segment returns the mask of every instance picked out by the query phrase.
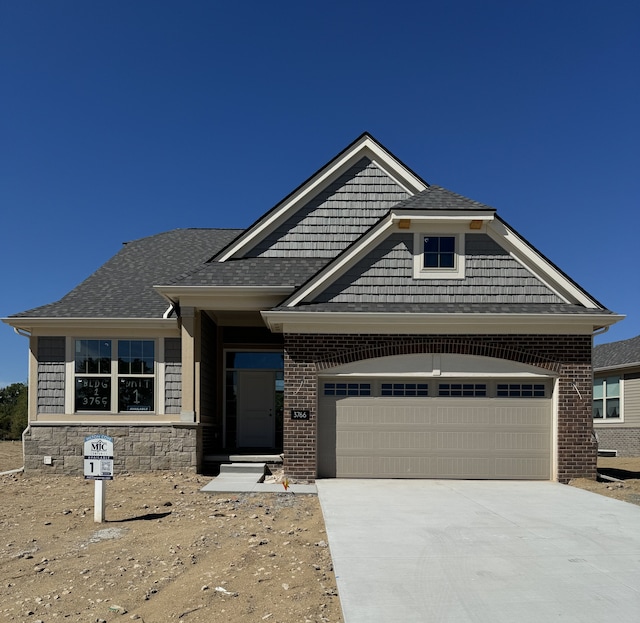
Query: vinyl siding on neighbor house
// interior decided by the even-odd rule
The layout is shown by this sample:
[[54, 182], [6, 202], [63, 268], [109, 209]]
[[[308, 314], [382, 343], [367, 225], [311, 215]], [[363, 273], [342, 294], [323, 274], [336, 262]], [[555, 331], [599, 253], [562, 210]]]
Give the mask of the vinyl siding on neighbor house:
[[544, 284], [515, 260], [486, 234], [468, 234], [465, 239], [466, 267], [464, 279], [415, 279], [413, 275], [413, 233], [398, 233], [390, 236], [373, 252], [343, 275], [313, 302], [320, 303], [347, 303], [367, 301], [394, 303], [480, 303], [484, 302], [501, 303], [562, 303], [561, 299]]
[[622, 383], [622, 421], [612, 420], [594, 420], [594, 426], [597, 428], [609, 427], [610, 428], [640, 428], [640, 370], [624, 373], [616, 372], [614, 369], [605, 373], [596, 373], [594, 378], [604, 378], [621, 375]]
[[640, 371], [624, 375], [624, 403], [623, 407], [624, 423], [629, 426], [640, 427]]
[[367, 158], [363, 158], [304, 207], [282, 223], [250, 252], [248, 256], [273, 257], [285, 257], [298, 255], [314, 257], [332, 258], [369, 229], [395, 205], [410, 195]]

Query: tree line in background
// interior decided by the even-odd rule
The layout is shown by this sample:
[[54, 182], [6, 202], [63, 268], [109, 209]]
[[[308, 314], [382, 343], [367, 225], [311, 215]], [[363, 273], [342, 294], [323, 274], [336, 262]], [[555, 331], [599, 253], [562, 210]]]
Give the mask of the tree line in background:
[[28, 388], [26, 384], [22, 383], [15, 383], [6, 387], [0, 389], [0, 440], [16, 440], [21, 438], [22, 433], [27, 426], [28, 416]]

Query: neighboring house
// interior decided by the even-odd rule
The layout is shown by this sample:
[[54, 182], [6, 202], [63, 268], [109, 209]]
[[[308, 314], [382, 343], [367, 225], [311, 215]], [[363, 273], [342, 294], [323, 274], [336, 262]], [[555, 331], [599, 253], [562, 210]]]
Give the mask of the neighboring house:
[[[323, 477], [558, 479], [595, 476], [596, 449], [592, 421], [592, 334], [622, 318], [607, 310], [503, 221], [492, 208], [422, 180], [368, 134], [364, 134], [245, 230], [198, 229], [176, 230], [128, 243], [118, 254], [60, 301], [3, 319], [30, 339], [30, 427], [25, 435], [27, 470], [81, 471], [82, 438], [101, 432], [115, 437], [116, 470], [201, 469], [207, 460], [233, 455], [283, 453], [286, 476], [298, 482]], [[52, 467], [43, 467], [44, 457], [51, 457]]]
[[635, 338], [599, 345], [594, 348], [593, 357], [594, 377], [593, 400], [593, 411], [594, 425], [601, 453], [627, 457], [640, 456], [640, 335]]

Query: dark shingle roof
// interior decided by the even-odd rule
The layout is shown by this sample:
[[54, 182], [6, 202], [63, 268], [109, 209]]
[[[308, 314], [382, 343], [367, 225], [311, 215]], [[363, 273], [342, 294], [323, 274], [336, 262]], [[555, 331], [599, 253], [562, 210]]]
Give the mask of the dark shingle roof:
[[192, 270], [206, 261], [216, 252], [237, 236], [240, 230], [220, 229], [178, 229], [126, 243], [121, 250], [94, 273], [59, 301], [16, 314], [12, 318], [34, 317], [45, 318], [147, 318], [162, 317], [169, 304], [153, 288], [154, 284], [165, 283], [177, 274]]
[[285, 258], [269, 257], [259, 257], [234, 260], [229, 260], [225, 262], [210, 262], [198, 268], [190, 274], [181, 275], [167, 283], [157, 285], [198, 286], [299, 286], [316, 273], [328, 263], [327, 258], [289, 257]]
[[494, 211], [496, 209], [463, 196], [436, 185], [432, 185], [419, 193], [398, 203], [393, 209], [396, 210], [489, 210]]
[[640, 336], [625, 340], [603, 344], [596, 346], [593, 351], [593, 363], [594, 369], [606, 368], [620, 366], [626, 366], [634, 364], [640, 364]]

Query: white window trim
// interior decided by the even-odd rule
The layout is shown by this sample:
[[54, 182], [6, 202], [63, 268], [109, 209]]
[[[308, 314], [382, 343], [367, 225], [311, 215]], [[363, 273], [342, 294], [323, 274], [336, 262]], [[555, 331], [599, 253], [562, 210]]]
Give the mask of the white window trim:
[[[619, 403], [619, 417], [615, 418], [606, 418], [608, 417], [596, 418], [592, 417], [594, 424], [616, 424], [624, 422], [624, 376], [621, 374], [612, 374], [608, 376], [600, 376], [595, 379], [594, 377], [594, 388], [596, 380], [601, 380], [605, 382], [604, 390], [602, 399], [597, 399], [592, 396], [592, 404], [597, 400], [603, 400], [603, 415], [606, 410], [606, 402], [607, 398], [606, 393], [606, 382], [608, 378], [613, 378], [617, 377], [619, 380], [619, 393], [618, 397]], [[614, 399], [614, 397], [609, 397], [609, 399]]]
[[[134, 416], [163, 415], [165, 410], [164, 381], [164, 339], [157, 338], [130, 336], [123, 336], [113, 337], [101, 335], [99, 336], [79, 336], [67, 337], [67, 349], [65, 383], [65, 412], [77, 416], [100, 416], [104, 417], [111, 416]], [[153, 375], [140, 375], [144, 376], [152, 376], [154, 381], [154, 410], [150, 411], [128, 412], [122, 412], [118, 410], [118, 393], [117, 348], [113, 347], [121, 340], [146, 340], [155, 342], [155, 358]], [[94, 340], [97, 339], [111, 340], [112, 344], [112, 360], [111, 371], [109, 375], [101, 375], [111, 379], [111, 410], [107, 411], [77, 411], [75, 407], [75, 346], [76, 340]]]
[[[435, 225], [419, 231], [415, 231], [413, 245], [414, 249], [413, 258], [414, 263], [413, 270], [413, 276], [417, 279], [465, 279], [465, 232], [453, 231]], [[423, 240], [425, 236], [447, 237], [454, 237], [455, 241], [455, 264], [453, 268], [424, 268]]]

